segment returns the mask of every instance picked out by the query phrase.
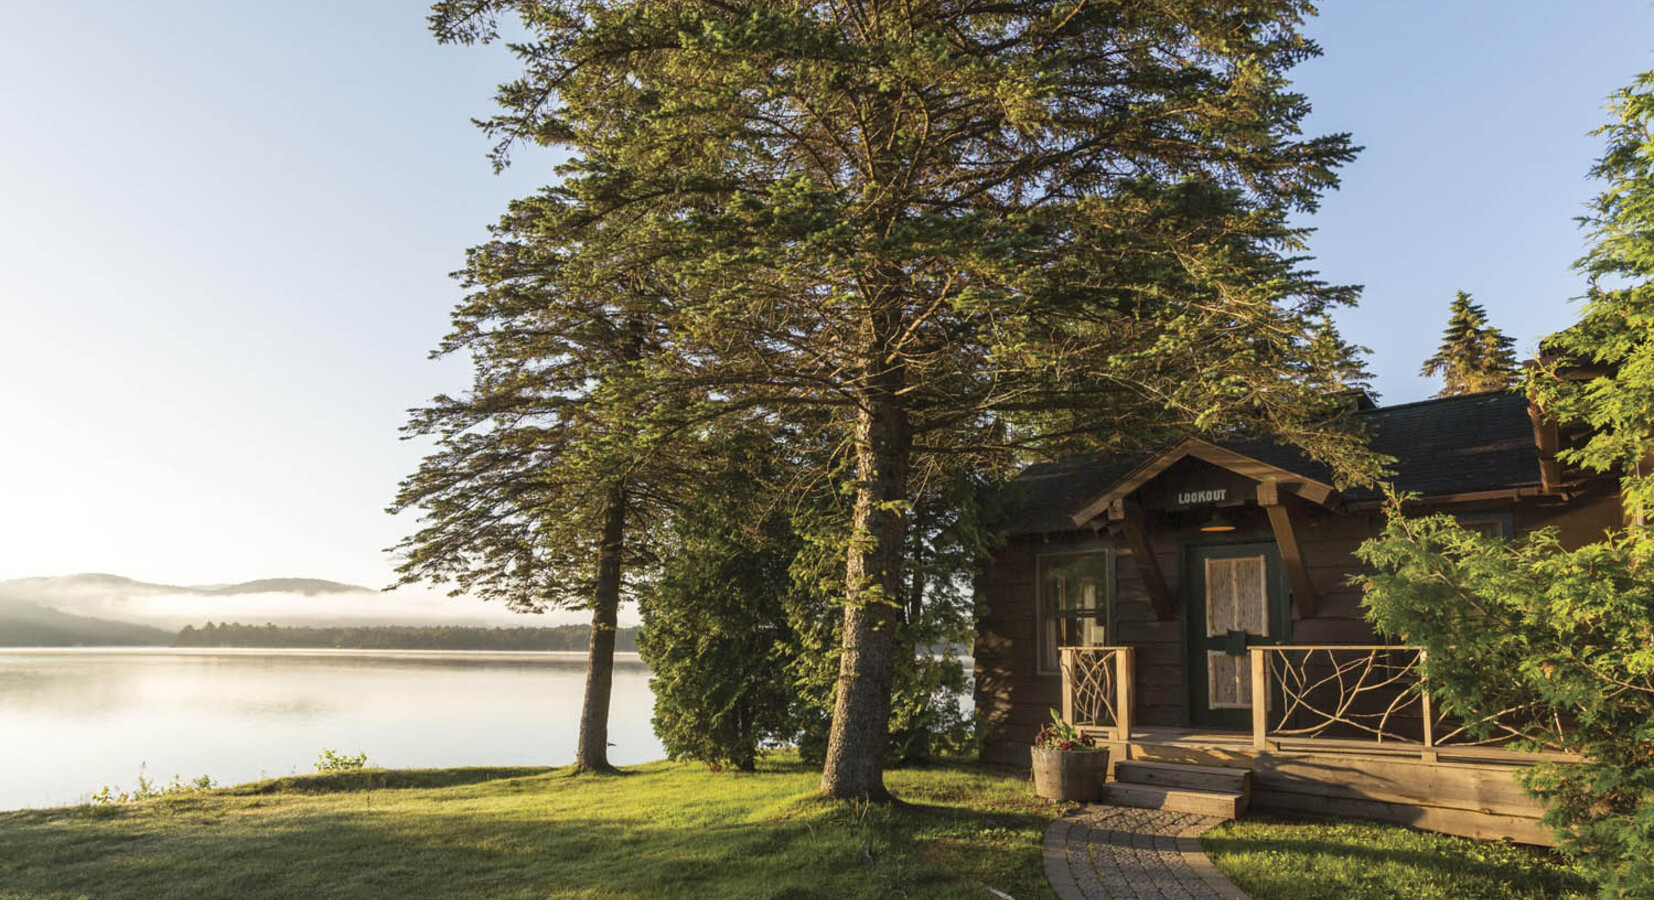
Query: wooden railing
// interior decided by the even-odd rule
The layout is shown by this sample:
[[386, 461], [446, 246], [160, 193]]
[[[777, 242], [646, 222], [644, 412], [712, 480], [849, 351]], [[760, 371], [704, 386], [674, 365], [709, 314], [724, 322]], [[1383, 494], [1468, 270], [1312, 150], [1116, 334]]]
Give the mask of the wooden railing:
[[1095, 646], [1060, 647], [1062, 683], [1062, 716], [1065, 721], [1079, 728], [1109, 729], [1117, 740], [1125, 740], [1131, 733], [1134, 700], [1133, 695], [1135, 650], [1130, 647]]
[[1439, 710], [1421, 676], [1425, 654], [1423, 648], [1401, 645], [1277, 645], [1249, 647], [1254, 747], [1261, 750], [1292, 740], [1353, 741], [1418, 747], [1422, 758], [1434, 761], [1440, 748], [1495, 747], [1532, 734], [1534, 729], [1520, 730], [1509, 725], [1527, 713], [1519, 709], [1505, 710], [1470, 723]]
[[[1253, 747], [1262, 751], [1300, 743], [1355, 752], [1374, 744], [1416, 751], [1427, 761], [1435, 761], [1441, 752], [1504, 758], [1507, 754], [1482, 752], [1540, 732], [1559, 733], [1560, 723], [1547, 723], [1545, 728], [1516, 728], [1511, 723], [1522, 722], [1528, 710], [1504, 710], [1472, 724], [1439, 708], [1421, 676], [1426, 651], [1407, 645], [1271, 645], [1249, 647]], [[1133, 731], [1135, 649], [1127, 646], [1070, 646], [1060, 648], [1062, 719], [1079, 728], [1104, 733], [1112, 740], [1127, 740]], [[1576, 758], [1551, 751], [1548, 757]]]

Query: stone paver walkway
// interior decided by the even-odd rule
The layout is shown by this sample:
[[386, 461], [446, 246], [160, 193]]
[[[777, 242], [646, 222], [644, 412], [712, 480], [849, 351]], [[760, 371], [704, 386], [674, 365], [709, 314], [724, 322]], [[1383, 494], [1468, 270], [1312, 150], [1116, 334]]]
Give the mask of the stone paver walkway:
[[1052, 824], [1044, 837], [1044, 860], [1046, 877], [1061, 900], [1211, 900], [1244, 900], [1248, 897], [1217, 871], [1200, 847], [1198, 836], [1223, 821], [1217, 818], [1158, 810], [1093, 805]]

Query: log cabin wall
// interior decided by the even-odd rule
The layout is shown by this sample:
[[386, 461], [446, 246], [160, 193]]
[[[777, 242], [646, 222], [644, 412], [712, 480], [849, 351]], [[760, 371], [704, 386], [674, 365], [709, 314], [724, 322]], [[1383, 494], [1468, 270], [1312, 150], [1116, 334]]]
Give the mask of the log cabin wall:
[[[1149, 535], [1161, 570], [1178, 605], [1177, 618], [1158, 618], [1131, 551], [1116, 527], [1013, 537], [977, 582], [981, 610], [975, 654], [975, 702], [981, 729], [981, 755], [984, 761], [1024, 765], [1033, 736], [1061, 704], [1060, 674], [1037, 672], [1038, 562], [1043, 555], [1107, 548], [1112, 554], [1114, 592], [1108, 618], [1107, 643], [1137, 647], [1135, 675], [1136, 722], [1144, 726], [1187, 727], [1189, 689], [1184, 632], [1184, 557], [1188, 548], [1214, 542], [1191, 525], [1160, 520], [1150, 522]], [[1306, 618], [1293, 611], [1290, 641], [1305, 644], [1364, 644], [1382, 642], [1363, 617], [1360, 589], [1349, 579], [1370, 571], [1353, 555], [1356, 548], [1383, 526], [1383, 512], [1373, 509], [1339, 514], [1305, 505], [1292, 508], [1302, 554], [1317, 596], [1316, 615]], [[1470, 523], [1501, 522], [1505, 534], [1524, 534], [1542, 527], [1557, 527], [1565, 544], [1575, 546], [1594, 540], [1623, 521], [1617, 495], [1563, 501], [1545, 498], [1435, 506]], [[1228, 541], [1272, 541], [1259, 509], [1231, 510], [1240, 529]]]
[[[1008, 543], [978, 580], [979, 630], [975, 651], [976, 697], [984, 760], [1024, 764], [1033, 735], [1061, 704], [1061, 675], [1039, 670], [1040, 560], [1045, 556], [1099, 548], [1109, 552], [1105, 643], [1136, 647], [1135, 721], [1144, 726], [1185, 726], [1191, 722], [1186, 570], [1193, 549], [1224, 541], [1274, 544], [1293, 585], [1289, 633], [1267, 637], [1297, 644], [1365, 644], [1379, 642], [1362, 614], [1360, 589], [1350, 579], [1366, 572], [1353, 551], [1384, 526], [1380, 494], [1368, 488], [1337, 495], [1330, 473], [1292, 448], [1260, 440], [1214, 444], [1190, 438], [1147, 458], [1091, 457], [1032, 466], [1016, 479]], [[1395, 460], [1391, 480], [1399, 491], [1424, 497], [1416, 512], [1450, 512], [1471, 526], [1507, 537], [1555, 527], [1565, 545], [1578, 547], [1625, 523], [1614, 480], [1568, 470], [1554, 462], [1555, 427], [1519, 394], [1492, 392], [1378, 408], [1363, 398], [1351, 408], [1372, 436], [1372, 449]], [[1153, 552], [1164, 591], [1157, 591], [1133, 555], [1133, 545]], [[1200, 531], [1215, 512], [1232, 521], [1235, 531], [1218, 537]], [[1284, 521], [1286, 542], [1275, 544]]]
[[[985, 761], [1024, 764], [1034, 735], [1061, 703], [1060, 674], [1037, 672], [1039, 603], [1038, 560], [1043, 555], [1099, 548], [1112, 550], [1114, 590], [1109, 616], [1108, 643], [1135, 647], [1136, 722], [1144, 726], [1188, 726], [1189, 683], [1186, 668], [1183, 571], [1186, 548], [1217, 543], [1273, 541], [1260, 510], [1232, 510], [1240, 529], [1220, 539], [1201, 534], [1193, 522], [1171, 527], [1165, 521], [1150, 521], [1149, 535], [1159, 566], [1178, 605], [1177, 615], [1168, 619], [1158, 617], [1131, 550], [1118, 534], [1080, 531], [1013, 538], [979, 580], [977, 589], [982, 611], [975, 652], [976, 708], [982, 731], [981, 755]], [[1352, 551], [1382, 523], [1379, 515], [1335, 516], [1294, 510], [1302, 550], [1319, 598], [1317, 616], [1307, 619], [1293, 618], [1291, 640], [1321, 643], [1371, 643], [1375, 638], [1359, 610], [1360, 589], [1346, 583], [1348, 576], [1361, 570]]]
[[[1114, 586], [1107, 642], [1136, 647], [1136, 721], [1145, 726], [1185, 726], [1189, 724], [1182, 585], [1186, 547], [1214, 542], [1187, 522], [1180, 526], [1161, 517], [1150, 522], [1149, 537], [1171, 593], [1178, 599], [1180, 616], [1168, 620], [1157, 617], [1131, 551], [1116, 529], [1084, 530], [1013, 537], [980, 578], [977, 591], [982, 610], [975, 653], [975, 700], [982, 731], [981, 755], [984, 761], [1025, 764], [1032, 737], [1061, 703], [1060, 675], [1037, 672], [1038, 560], [1043, 555], [1106, 548], [1112, 551]], [[1293, 612], [1291, 642], [1311, 644], [1363, 644], [1381, 642], [1363, 617], [1360, 589], [1349, 580], [1370, 571], [1353, 555], [1356, 548], [1383, 527], [1383, 511], [1370, 509], [1339, 514], [1300, 503], [1291, 510], [1303, 557], [1317, 596], [1316, 616], [1304, 618]], [[1569, 499], [1545, 498], [1433, 505], [1419, 511], [1448, 511], [1468, 523], [1502, 522], [1505, 533], [1520, 535], [1543, 527], [1557, 528], [1567, 546], [1582, 545], [1623, 524], [1623, 514], [1616, 494]], [[1226, 540], [1272, 540], [1261, 513], [1254, 508], [1230, 511], [1241, 528]]]
[[1029, 762], [1028, 748], [1036, 732], [1049, 718], [1049, 710], [1061, 707], [1060, 675], [1041, 675], [1036, 672], [1037, 627], [1037, 554], [1055, 548], [1075, 548], [1096, 536], [1077, 532], [1048, 539], [1012, 539], [978, 580], [977, 593], [981, 612], [974, 655], [976, 712], [982, 735], [981, 756], [984, 761], [1021, 764]]

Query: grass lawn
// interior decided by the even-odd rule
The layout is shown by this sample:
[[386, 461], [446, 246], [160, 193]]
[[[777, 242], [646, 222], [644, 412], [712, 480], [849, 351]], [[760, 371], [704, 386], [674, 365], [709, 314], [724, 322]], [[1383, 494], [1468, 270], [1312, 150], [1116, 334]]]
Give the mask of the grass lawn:
[[757, 774], [710, 773], [701, 765], [653, 763], [614, 777], [571, 776], [567, 770], [454, 769], [417, 772], [367, 771], [280, 779], [216, 791], [122, 805], [0, 813], [0, 897], [440, 897], [835, 898], [879, 897], [993, 898], [988, 886], [1020, 900], [1052, 897], [1043, 877], [1039, 841], [1056, 808], [1033, 797], [1026, 777], [957, 766], [893, 771], [886, 783], [912, 806], [891, 809], [820, 802], [812, 797], [820, 775], [794, 761], [765, 761]]
[[1208, 832], [1201, 841], [1217, 868], [1256, 900], [1490, 900], [1595, 897], [1594, 887], [1554, 854], [1516, 845], [1479, 841], [1382, 824], [1349, 822], [1293, 822], [1248, 818]]

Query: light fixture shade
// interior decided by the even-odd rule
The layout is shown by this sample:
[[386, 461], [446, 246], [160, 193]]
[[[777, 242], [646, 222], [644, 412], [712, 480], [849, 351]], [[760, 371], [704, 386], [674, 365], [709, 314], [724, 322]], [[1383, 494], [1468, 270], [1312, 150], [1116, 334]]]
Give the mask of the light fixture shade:
[[1206, 533], [1221, 533], [1234, 531], [1236, 526], [1219, 510], [1215, 510], [1206, 523], [1199, 527], [1199, 531]]

